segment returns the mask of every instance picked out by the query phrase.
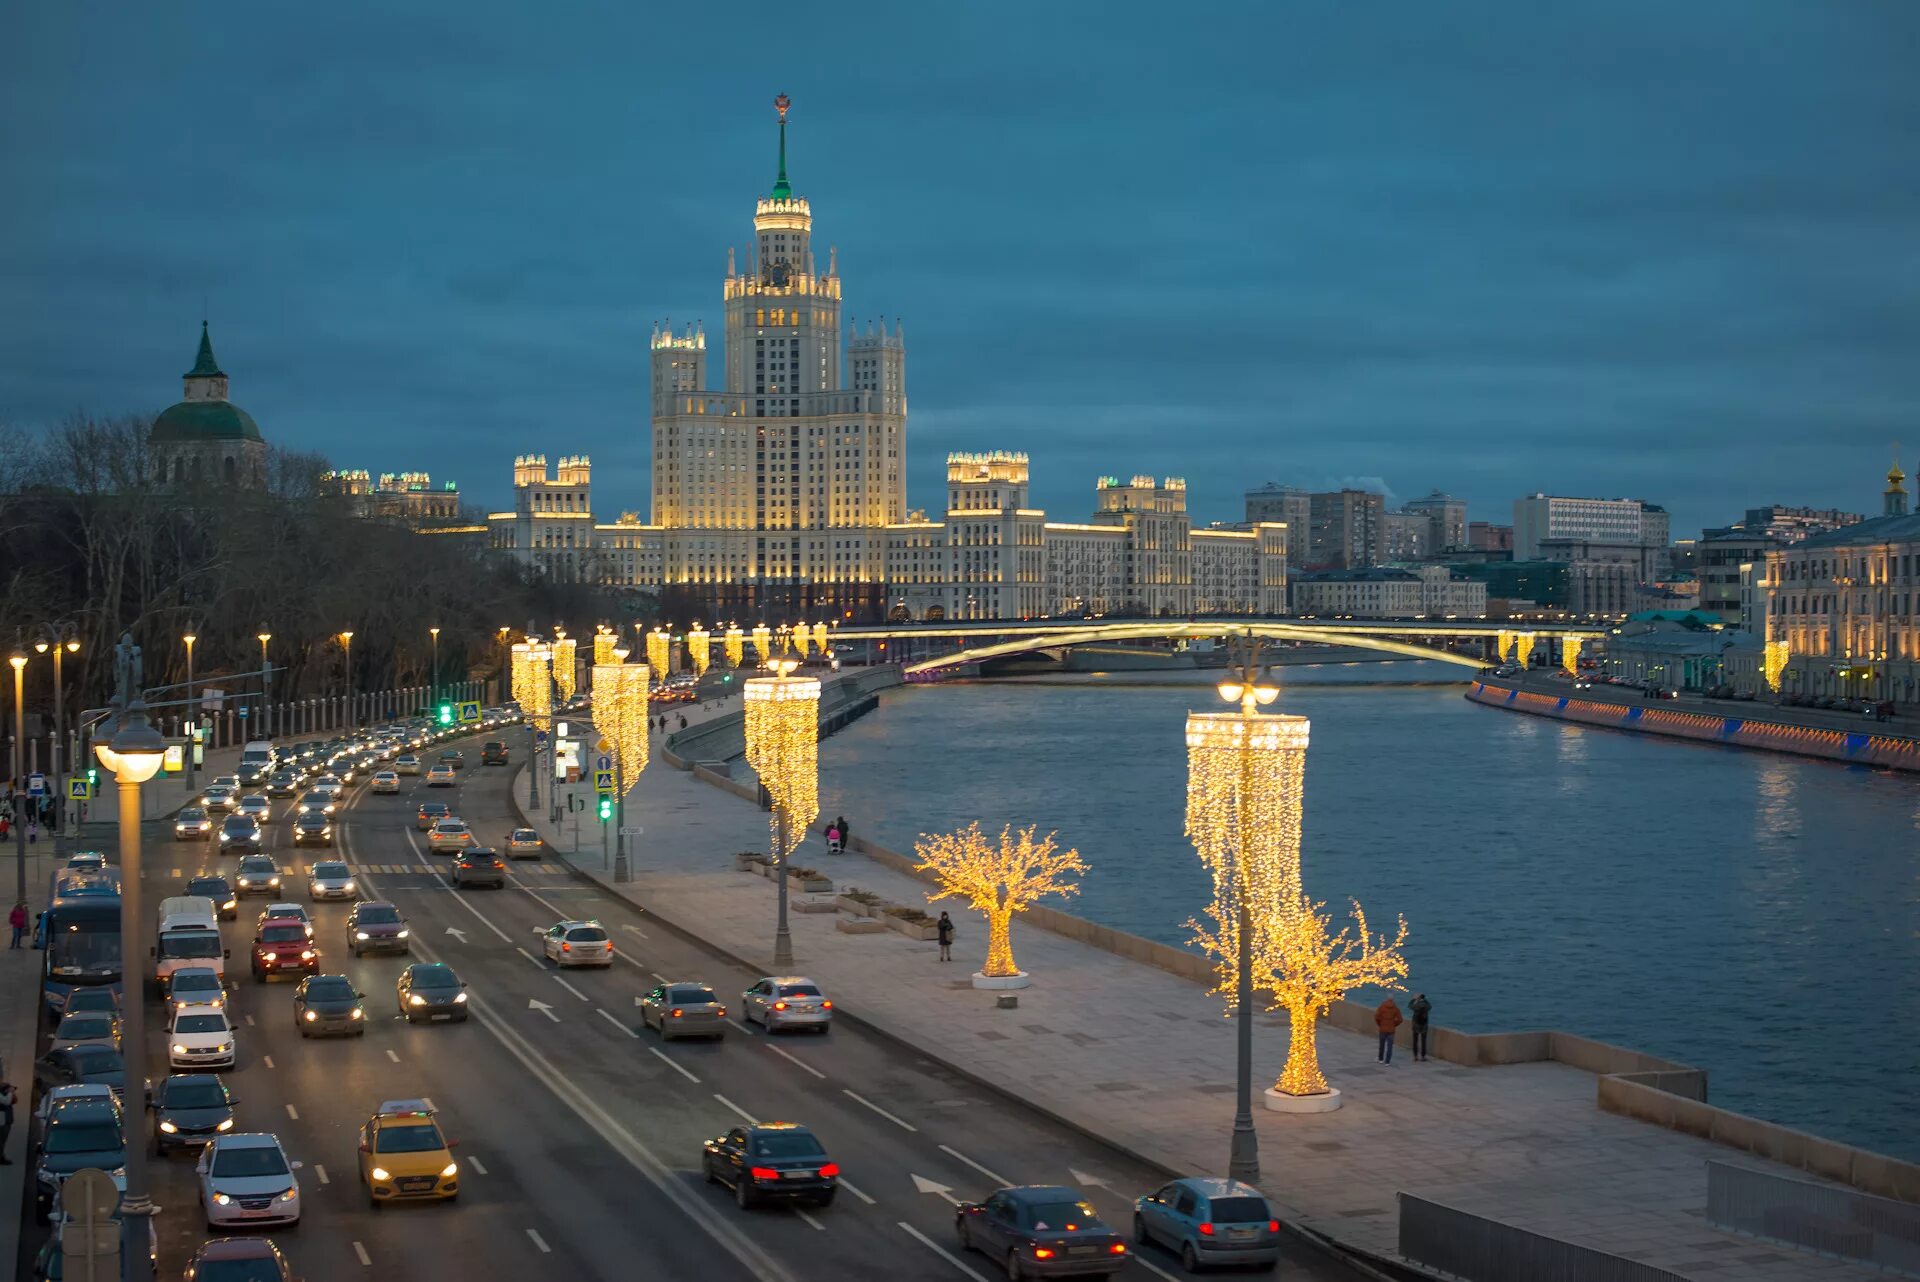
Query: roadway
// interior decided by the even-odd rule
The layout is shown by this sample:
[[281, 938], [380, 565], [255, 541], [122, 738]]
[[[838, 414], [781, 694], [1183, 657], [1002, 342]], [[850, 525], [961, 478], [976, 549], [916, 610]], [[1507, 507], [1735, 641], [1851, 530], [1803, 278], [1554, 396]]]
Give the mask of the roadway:
[[[919, 1278], [988, 1281], [1004, 1276], [997, 1263], [956, 1252], [950, 1204], [1010, 1182], [1082, 1186], [1108, 1221], [1126, 1232], [1132, 1197], [1163, 1182], [1156, 1172], [947, 1071], [935, 1061], [854, 1026], [774, 1037], [736, 1022], [723, 1042], [661, 1042], [638, 1024], [637, 997], [660, 980], [703, 979], [730, 1002], [755, 979], [552, 862], [516, 863], [508, 890], [451, 890], [413, 821], [420, 800], [447, 800], [485, 842], [502, 849], [515, 816], [506, 791], [513, 770], [480, 767], [474, 740], [455, 789], [427, 789], [421, 777], [404, 777], [400, 796], [373, 796], [357, 783], [336, 819], [340, 853], [356, 870], [364, 897], [391, 900], [409, 920], [417, 959], [448, 962], [470, 985], [472, 1019], [467, 1024], [408, 1026], [397, 1014], [393, 985], [407, 958], [353, 958], [344, 945], [345, 903], [311, 904], [324, 971], [347, 974], [366, 995], [369, 1029], [363, 1038], [303, 1041], [292, 1021], [292, 981], [254, 984], [246, 960], [260, 898], [244, 901], [239, 921], [225, 925], [241, 1060], [230, 1076], [240, 1129], [274, 1130], [302, 1169], [303, 1225], [272, 1233], [306, 1279], [411, 1276], [701, 1277], [706, 1282]], [[843, 1189], [832, 1208], [738, 1210], [726, 1189], [702, 1183], [700, 1142], [744, 1118], [806, 1122], [843, 1169]], [[357, 1128], [382, 1098], [428, 1097], [439, 1113], [465, 1172], [458, 1202], [372, 1208], [357, 1178]], [[191, 1156], [155, 1160], [162, 1278], [177, 1274], [206, 1233], [197, 1208]], [[618, 940], [611, 970], [559, 972], [541, 958], [534, 932], [568, 917], [597, 917]], [[170, 841], [170, 829], [149, 834], [149, 903], [203, 866], [232, 867], [216, 850]], [[326, 852], [293, 848], [282, 802], [268, 828], [289, 898], [305, 902], [304, 868]], [[1284, 1276], [1350, 1282], [1358, 1273], [1291, 1239]], [[1185, 1277], [1172, 1255], [1152, 1247], [1120, 1272], [1133, 1279]], [[164, 1029], [155, 1030], [146, 1052], [150, 1075], [164, 1074]]]

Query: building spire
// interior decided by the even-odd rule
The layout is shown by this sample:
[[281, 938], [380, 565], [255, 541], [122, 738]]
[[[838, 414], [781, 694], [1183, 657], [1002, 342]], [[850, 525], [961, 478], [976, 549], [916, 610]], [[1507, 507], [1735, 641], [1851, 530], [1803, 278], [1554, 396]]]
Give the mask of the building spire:
[[1898, 463], [1898, 447], [1897, 442], [1894, 448], [1894, 459], [1886, 476], [1888, 487], [1884, 494], [1886, 516], [1906, 515], [1908, 511], [1908, 496], [1904, 484], [1906, 475]]
[[212, 349], [207, 322], [204, 318], [195, 365], [185, 377], [220, 377], [224, 374], [219, 368]]
[[783, 201], [791, 199], [792, 193], [786, 169], [786, 119], [790, 104], [790, 98], [783, 93], [776, 96], [775, 105], [779, 119], [779, 161], [778, 176], [770, 194], [770, 199]]

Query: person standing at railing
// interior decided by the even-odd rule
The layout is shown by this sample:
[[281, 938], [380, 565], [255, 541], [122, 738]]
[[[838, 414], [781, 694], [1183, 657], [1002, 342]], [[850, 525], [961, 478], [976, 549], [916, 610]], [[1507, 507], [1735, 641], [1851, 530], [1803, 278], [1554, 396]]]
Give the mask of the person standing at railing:
[[1421, 992], [1410, 1002], [1408, 1010], [1411, 1017], [1411, 1048], [1416, 1063], [1429, 1059], [1428, 1046], [1431, 1003], [1425, 994]]

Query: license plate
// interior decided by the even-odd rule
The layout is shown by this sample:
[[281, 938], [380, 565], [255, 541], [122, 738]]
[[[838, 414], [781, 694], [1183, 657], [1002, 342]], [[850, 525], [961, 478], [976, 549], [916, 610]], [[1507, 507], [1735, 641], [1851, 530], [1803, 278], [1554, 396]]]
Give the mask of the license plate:
[[783, 1173], [783, 1178], [790, 1179], [797, 1179], [810, 1178], [814, 1176], [816, 1172], [805, 1170], [790, 1170]]
[[1099, 1254], [1099, 1248], [1095, 1246], [1076, 1246], [1068, 1248], [1067, 1254], [1071, 1256], [1084, 1256]]
[[451, 1013], [436, 1013], [429, 1016], [431, 1021], [437, 1021], [451, 1019]]
[[1244, 1240], [1251, 1239], [1256, 1236], [1256, 1230], [1251, 1228], [1234, 1228], [1229, 1230], [1228, 1237], [1237, 1240]]

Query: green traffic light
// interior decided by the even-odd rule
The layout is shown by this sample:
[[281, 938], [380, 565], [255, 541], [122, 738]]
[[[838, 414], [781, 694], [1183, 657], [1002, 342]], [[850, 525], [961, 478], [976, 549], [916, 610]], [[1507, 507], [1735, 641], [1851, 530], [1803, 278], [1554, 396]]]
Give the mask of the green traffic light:
[[451, 704], [441, 704], [438, 711], [438, 720], [441, 725], [451, 725], [453, 721], [453, 708]]
[[613, 814], [613, 805], [611, 797], [603, 796], [599, 800], [599, 817], [602, 822], [610, 821]]

